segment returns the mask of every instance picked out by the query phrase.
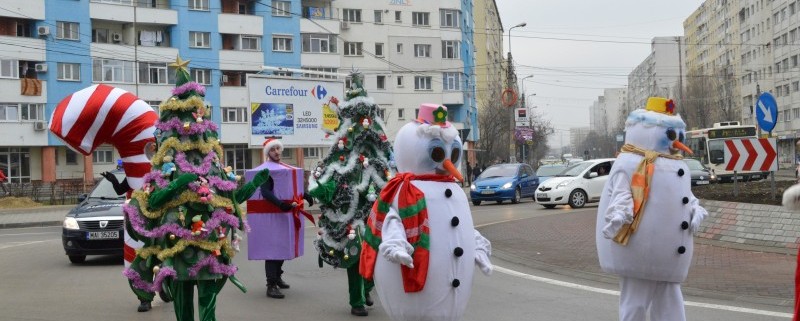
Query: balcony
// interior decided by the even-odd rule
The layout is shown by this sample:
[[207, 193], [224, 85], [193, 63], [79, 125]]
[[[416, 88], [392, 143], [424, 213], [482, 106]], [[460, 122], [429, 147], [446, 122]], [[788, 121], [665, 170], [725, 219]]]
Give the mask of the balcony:
[[92, 0], [90, 7], [90, 18], [94, 19], [119, 22], [165, 25], [177, 25], [177, 12], [164, 5], [153, 7], [147, 7], [133, 6], [131, 1], [127, 0], [114, 1]]
[[2, 16], [7, 17], [11, 17], [24, 19], [43, 20], [45, 19], [45, 0], [3, 0], [2, 2], [3, 8], [8, 8], [11, 10], [3, 10]]
[[3, 54], [4, 59], [10, 59], [36, 61], [46, 61], [46, 52], [44, 48], [46, 48], [45, 40], [36, 38], [32, 38], [12, 36], [0, 36], [0, 50]]
[[454, 105], [463, 104], [464, 102], [464, 95], [462, 91], [443, 91], [442, 94], [442, 99], [441, 103], [443, 104], [450, 105]]
[[225, 34], [241, 34], [256, 35], [263, 36], [263, 19], [261, 16], [223, 13], [218, 15], [219, 32]]

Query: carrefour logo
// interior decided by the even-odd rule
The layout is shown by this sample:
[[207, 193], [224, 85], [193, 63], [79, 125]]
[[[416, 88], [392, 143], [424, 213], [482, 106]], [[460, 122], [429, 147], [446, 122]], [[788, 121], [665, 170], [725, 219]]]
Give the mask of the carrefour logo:
[[322, 100], [327, 94], [327, 90], [321, 85], [317, 85], [316, 87], [312, 88], [311, 92], [312, 96], [316, 97], [318, 100]]
[[265, 91], [267, 96], [308, 96], [308, 90], [294, 88], [294, 85], [287, 88], [277, 88], [270, 86], [266, 86]]

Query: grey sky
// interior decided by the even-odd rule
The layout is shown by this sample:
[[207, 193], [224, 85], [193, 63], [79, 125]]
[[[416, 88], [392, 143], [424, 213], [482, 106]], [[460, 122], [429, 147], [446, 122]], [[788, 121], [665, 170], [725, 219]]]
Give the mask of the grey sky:
[[[511, 47], [519, 78], [534, 75], [524, 81], [524, 89], [528, 95], [535, 93], [535, 97], [529, 97], [528, 106], [538, 106], [533, 111], [550, 120], [556, 129], [556, 134], [552, 137], [550, 146], [560, 146], [560, 132], [573, 127], [589, 126], [589, 106], [602, 94], [604, 88], [617, 88], [626, 86], [628, 74], [649, 55], [652, 37], [683, 35], [683, 21], [704, 2], [700, 0], [653, 1], [649, 0], [496, 0], [505, 32], [504, 36], [505, 50], [508, 51], [508, 28], [526, 21], [527, 27], [514, 28], [511, 32]], [[565, 145], [568, 137], [565, 133]]]

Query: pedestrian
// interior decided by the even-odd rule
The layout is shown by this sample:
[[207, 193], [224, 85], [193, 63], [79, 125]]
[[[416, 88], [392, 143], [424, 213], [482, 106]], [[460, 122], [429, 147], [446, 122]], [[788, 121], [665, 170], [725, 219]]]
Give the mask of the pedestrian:
[[[283, 200], [278, 196], [285, 196], [295, 193], [290, 189], [303, 189], [302, 180], [299, 185], [293, 178], [303, 179], [302, 169], [281, 163], [281, 155], [283, 151], [283, 144], [277, 138], [269, 138], [263, 143], [266, 162], [255, 170], [266, 168], [270, 170], [270, 177], [260, 187], [261, 200], [248, 199], [248, 208], [251, 231], [248, 235], [249, 250], [249, 259], [264, 259], [265, 273], [267, 284], [267, 290], [266, 295], [271, 298], [280, 299], [286, 297], [280, 289], [289, 289], [290, 285], [282, 278], [284, 261], [302, 256], [303, 242], [303, 220], [295, 221], [294, 211], [300, 212], [302, 208], [302, 201], [292, 200]], [[304, 198], [313, 207], [313, 199], [305, 193]], [[276, 187], [281, 189], [279, 194]]]
[[473, 167], [469, 161], [467, 161], [466, 164], [466, 170], [467, 186], [471, 185], [472, 181], [472, 173]]
[[7, 187], [5, 186], [5, 182], [7, 179], [6, 175], [5, 174], [1, 168], [0, 171], [0, 187], [3, 191], [5, 195], [8, 195], [9, 193]]
[[476, 181], [482, 172], [482, 168], [484, 168], [484, 166], [482, 165], [477, 165], [473, 170], [472, 177], [473, 175], [473, 181]]

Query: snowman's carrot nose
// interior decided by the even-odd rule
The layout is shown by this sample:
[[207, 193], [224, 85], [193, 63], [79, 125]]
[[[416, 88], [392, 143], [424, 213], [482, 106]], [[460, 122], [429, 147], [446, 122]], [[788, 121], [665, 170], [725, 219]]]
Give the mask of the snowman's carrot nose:
[[445, 159], [443, 163], [443, 167], [460, 182], [464, 180], [461, 174], [456, 168], [452, 162], [448, 159]]
[[675, 140], [672, 145], [672, 148], [682, 150], [691, 155], [693, 152], [690, 148], [679, 141], [677, 140]]

